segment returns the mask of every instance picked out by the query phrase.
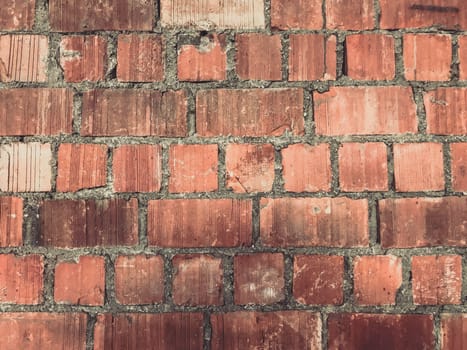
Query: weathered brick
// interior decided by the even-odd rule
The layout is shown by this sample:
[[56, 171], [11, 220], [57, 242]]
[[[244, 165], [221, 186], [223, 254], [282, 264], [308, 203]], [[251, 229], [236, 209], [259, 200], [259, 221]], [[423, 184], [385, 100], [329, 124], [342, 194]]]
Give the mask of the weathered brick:
[[36, 0], [2, 0], [0, 8], [0, 30], [31, 30], [33, 26], [35, 17], [35, 12]]
[[467, 313], [457, 314], [452, 313], [450, 314], [441, 314], [441, 350], [452, 350], [463, 349], [467, 343]]
[[0, 197], [0, 247], [22, 246], [23, 242], [22, 235], [23, 213], [23, 199], [18, 197]]
[[458, 48], [459, 70], [459, 79], [462, 80], [467, 80], [467, 35], [460, 35], [458, 38]]
[[451, 166], [452, 182], [452, 186], [455, 191], [462, 191], [467, 192], [467, 143], [454, 143], [450, 145], [451, 157]]
[[373, 0], [364, 0], [356, 2], [351, 0], [326, 0], [326, 27], [333, 29], [355, 30], [372, 29], [375, 27], [374, 18], [375, 12]]
[[282, 0], [271, 0], [271, 27], [279, 29], [322, 29], [323, 27], [322, 1], [318, 0], [292, 0], [285, 2]]

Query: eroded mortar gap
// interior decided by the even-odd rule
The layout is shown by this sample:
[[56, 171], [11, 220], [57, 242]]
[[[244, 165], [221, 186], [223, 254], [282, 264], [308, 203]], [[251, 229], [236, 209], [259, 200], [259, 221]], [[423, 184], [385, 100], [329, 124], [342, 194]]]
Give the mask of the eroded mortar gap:
[[95, 313], [87, 313], [86, 335], [86, 350], [93, 350], [94, 348], [94, 331], [97, 320], [97, 314]]
[[115, 283], [115, 256], [111, 257], [111, 254], [103, 254], [105, 270], [104, 274], [105, 278], [104, 302], [104, 306], [116, 306]]
[[459, 46], [458, 41], [459, 35], [455, 34], [451, 34], [452, 46], [452, 60], [450, 70], [450, 81], [458, 81], [459, 79], [459, 65], [460, 61], [459, 56]]
[[226, 168], [225, 164], [226, 156], [225, 143], [218, 143], [218, 191], [221, 192], [225, 192], [226, 190], [225, 184], [226, 176]]
[[427, 126], [426, 113], [423, 97], [424, 89], [420, 87], [416, 87], [412, 86], [412, 88], [415, 104], [416, 102], [416, 112], [418, 119], [418, 133], [426, 135], [427, 130]]
[[284, 33], [280, 36], [281, 40], [281, 65], [282, 77], [282, 81], [287, 82], [289, 78], [289, 65], [288, 65], [290, 49], [290, 42], [288, 33]]
[[255, 196], [252, 200], [252, 246], [253, 248], [262, 246], [260, 236], [260, 198]]
[[338, 158], [339, 148], [341, 147], [341, 143], [335, 140], [331, 140], [330, 143], [331, 168], [331, 191], [332, 195], [336, 195], [339, 194], [340, 190], [339, 175], [339, 163]]
[[203, 350], [210, 350], [211, 348], [212, 327], [211, 325], [210, 318], [211, 313], [209, 312], [204, 312], [203, 315], [203, 327], [204, 331], [203, 340]]
[[293, 275], [294, 257], [292, 252], [285, 252], [284, 255], [284, 303], [287, 305], [291, 305], [294, 303], [293, 288]]
[[395, 66], [395, 80], [400, 82], [401, 83], [406, 81], [405, 76], [405, 72], [403, 54], [403, 40], [402, 35], [398, 32], [393, 32], [392, 35], [394, 39], [394, 44]]
[[165, 254], [167, 255], [162, 255], [162, 256], [164, 263], [164, 301], [163, 299], [164, 304], [173, 305], [172, 290], [172, 284], [174, 272], [173, 270], [172, 259], [174, 255], [175, 254]]
[[305, 133], [304, 137], [308, 140], [312, 139], [315, 135], [315, 123], [314, 119], [313, 100], [313, 93], [307, 89], [303, 89], [304, 108], [303, 112]]
[[148, 211], [147, 208], [148, 204], [148, 200], [144, 197], [140, 196], [138, 196], [138, 225], [139, 246], [140, 246], [144, 249], [148, 248], [147, 224], [147, 215]]
[[229, 255], [222, 255], [223, 275], [223, 286], [224, 306], [229, 307], [234, 306], [234, 276], [233, 257], [234, 253]]
[[394, 164], [394, 160], [393, 143], [384, 143], [386, 144], [387, 154], [387, 169], [388, 187], [388, 191], [394, 193], [395, 191], [395, 185]]

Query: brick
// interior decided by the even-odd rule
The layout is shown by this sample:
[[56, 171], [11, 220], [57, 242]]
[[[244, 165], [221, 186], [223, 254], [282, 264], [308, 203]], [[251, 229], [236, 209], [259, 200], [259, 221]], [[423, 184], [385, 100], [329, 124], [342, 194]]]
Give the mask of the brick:
[[187, 44], [181, 46], [178, 50], [178, 56], [177, 67], [178, 77], [180, 81], [220, 81], [226, 79], [227, 61], [227, 57], [226, 53], [227, 47], [226, 36], [222, 34], [210, 34], [205, 36], [201, 36], [198, 45]]
[[187, 132], [186, 118], [187, 110], [186, 94], [184, 90], [162, 92], [153, 90], [139, 89], [119, 89], [115, 90], [103, 89], [90, 90], [83, 94], [83, 106], [81, 136], [90, 136], [185, 136]]
[[384, 191], [388, 190], [387, 149], [385, 144], [380, 142], [370, 142], [368, 143], [343, 143], [339, 149], [339, 181], [340, 189], [344, 191], [356, 192], [365, 191]]
[[162, 171], [161, 167], [162, 157], [162, 151], [160, 145], [123, 145], [114, 149], [113, 158], [114, 191], [119, 192], [156, 192], [160, 190], [161, 186]]
[[115, 297], [118, 303], [134, 305], [162, 303], [164, 295], [164, 262], [161, 256], [149, 255], [134, 255], [132, 256], [119, 256], [115, 262]]
[[363, 0], [356, 3], [351, 0], [326, 0], [326, 27], [332, 29], [356, 30], [373, 29], [375, 26], [374, 18], [375, 14], [374, 4], [372, 0]]
[[309, 350], [321, 348], [321, 322], [319, 314], [307, 311], [252, 312], [244, 311], [224, 313], [211, 314], [212, 336], [211, 349], [216, 350], [255, 349], [298, 349]]
[[292, 192], [306, 192], [329, 191], [331, 187], [331, 175], [332, 177], [330, 154], [330, 149], [328, 144], [321, 144], [314, 146], [306, 144], [293, 144], [281, 150], [282, 158], [282, 172], [284, 183], [284, 190]]
[[49, 88], [19, 88], [15, 89], [0, 89], [0, 136], [54, 135], [63, 134], [71, 134], [72, 130], [72, 117], [73, 93], [71, 89]]
[[44, 349], [86, 350], [86, 339], [87, 317], [86, 313], [57, 313], [35, 312], [2, 312], [0, 315], [0, 327], [1, 331], [0, 342], [0, 347], [5, 350], [23, 349], [25, 350]]
[[10, 82], [14, 81], [25, 82], [47, 82], [47, 76], [48, 37], [41, 35], [0, 35], [0, 82]]
[[428, 314], [357, 314], [346, 313], [342, 314], [330, 314], [328, 317], [328, 350], [346, 349], [350, 350], [369, 349], [435, 349], [435, 343], [433, 325], [433, 316]]
[[60, 46], [60, 64], [64, 73], [64, 78], [66, 82], [79, 82], [88, 81], [95, 82], [104, 80], [107, 69], [107, 38], [96, 35], [82, 35], [80, 36], [67, 36], [62, 38]]
[[249, 33], [245, 34], [236, 34], [236, 67], [238, 76], [244, 80], [270, 80], [277, 81], [282, 79], [281, 63], [281, 39], [280, 35], [271, 35], [255, 33]]
[[262, 198], [260, 202], [260, 232], [261, 242], [266, 246], [289, 247], [321, 246], [338, 247], [355, 247], [368, 245], [368, 203], [365, 199], [354, 200], [344, 197], [334, 198]]
[[460, 349], [464, 348], [467, 343], [467, 313], [461, 314], [441, 314], [441, 350], [453, 350]]
[[42, 302], [44, 265], [43, 257], [39, 255], [34, 255], [16, 256], [12, 254], [0, 254], [0, 304], [4, 303], [17, 304], [38, 304]]
[[22, 236], [23, 214], [23, 199], [18, 197], [0, 197], [0, 247], [22, 246], [23, 241]]
[[144, 34], [131, 34], [123, 35], [118, 35], [117, 62], [117, 80], [124, 82], [142, 82], [163, 81], [164, 75], [163, 39], [160, 35]]
[[57, 303], [67, 304], [88, 305], [95, 306], [104, 304], [105, 284], [105, 262], [103, 257], [97, 256], [80, 256], [77, 262], [65, 262], [67, 261], [58, 262], [55, 268], [54, 298]]
[[381, 20], [380, 24], [382, 29], [417, 28], [437, 27], [447, 29], [453, 29], [457, 30], [467, 28], [467, 10], [464, 6], [463, 0], [427, 1], [423, 1], [418, 3], [408, 0], [399, 1], [387, 0], [380, 0], [381, 16]]
[[223, 305], [223, 272], [222, 259], [200, 254], [193, 254], [191, 255], [176, 255], [172, 261], [174, 270], [173, 277], [173, 300], [176, 305]]
[[352, 79], [361, 80], [392, 80], [395, 76], [395, 42], [393, 37], [389, 35], [375, 34], [354, 34], [346, 36], [345, 43], [346, 75]]
[[74, 192], [83, 189], [105, 186], [107, 173], [106, 169], [107, 151], [107, 146], [100, 144], [60, 144], [58, 152], [58, 162], [57, 191], [62, 192]]
[[323, 93], [313, 92], [314, 112], [317, 134], [333, 136], [355, 134], [359, 135], [417, 133], [417, 125], [416, 107], [411, 88], [398, 86], [390, 87], [373, 87], [331, 87], [328, 92]]
[[203, 90], [197, 93], [196, 100], [196, 116], [197, 134], [202, 137], [217, 136], [280, 136], [287, 131], [294, 135], [304, 135], [303, 102], [303, 89], [278, 89], [221, 89]]
[[17, 143], [5, 144], [0, 146], [0, 191], [13, 192], [46, 192], [51, 190], [52, 171], [51, 166], [52, 157], [51, 144], [32, 143]]
[[169, 192], [176, 192], [180, 193], [187, 192], [205, 192], [216, 191], [218, 188], [218, 179], [217, 175], [218, 161], [218, 147], [216, 144], [208, 145], [171, 145], [169, 152], [169, 167], [170, 171], [169, 184]]
[[3, 0], [0, 7], [0, 30], [31, 30], [33, 26], [34, 22], [35, 12], [35, 0]]
[[104, 0], [96, 4], [91, 0], [86, 0], [78, 2], [71, 0], [49, 0], [49, 17], [51, 30], [61, 32], [84, 32], [98, 30], [152, 30], [155, 13], [154, 3], [150, 1], [116, 0]]
[[397, 293], [402, 283], [402, 259], [398, 257], [389, 255], [383, 256], [359, 256], [354, 259], [354, 294], [355, 300], [358, 305], [395, 305]]
[[40, 232], [37, 243], [42, 246], [67, 248], [80, 247], [107, 246], [130, 246], [138, 243], [138, 200], [134, 198], [129, 200], [119, 199], [85, 200], [45, 200], [41, 202], [39, 210], [40, 220]]
[[234, 296], [236, 304], [273, 304], [281, 301], [285, 299], [284, 280], [284, 258], [282, 254], [278, 253], [257, 253], [245, 255], [236, 255], [234, 258]]
[[286, 2], [279, 0], [271, 0], [271, 24], [272, 28], [285, 30], [290, 29], [322, 29], [324, 21], [323, 22], [322, 3], [320, 0], [294, 0]]
[[454, 191], [462, 191], [467, 192], [467, 143], [454, 143], [450, 145], [451, 159], [451, 163], [452, 185]]
[[462, 282], [462, 256], [452, 256], [413, 256], [411, 260], [412, 276], [412, 288], [414, 305], [434, 305], [461, 304]]
[[[451, 38], [449, 35], [429, 34], [405, 34], [403, 37], [403, 55], [405, 71], [405, 76], [407, 80], [431, 81], [442, 81], [449, 80], [450, 74], [450, 69], [452, 57]], [[429, 51], [429, 55], [425, 54]]]
[[441, 143], [409, 143], [405, 144], [394, 144], [394, 171], [396, 191], [417, 191], [444, 190], [443, 152]]
[[438, 88], [435, 90], [429, 91], [424, 94], [424, 102], [426, 111], [427, 127], [427, 133], [431, 134], [448, 135], [463, 135], [467, 134], [467, 88]]
[[275, 176], [274, 171], [274, 147], [270, 144], [229, 144], [226, 148], [226, 157], [225, 161], [226, 171], [226, 187], [236, 192], [245, 193], [254, 192], [266, 192], [271, 191]]
[[328, 37], [320, 34], [289, 34], [289, 56], [288, 60], [289, 72], [289, 81], [331, 80], [336, 79], [336, 37], [332, 35]]
[[340, 256], [310, 255], [298, 255], [294, 257], [293, 274], [293, 296], [300, 304], [325, 305], [339, 305], [343, 303], [344, 258]]
[[157, 200], [149, 201], [148, 210], [148, 237], [149, 245], [164, 247], [225, 247], [246, 246], [251, 244], [252, 234], [252, 202], [249, 200], [227, 199], [177, 199], [173, 200]]
[[467, 246], [467, 227], [465, 224], [465, 214], [467, 210], [467, 197], [444, 197], [442, 198], [412, 198], [386, 199], [379, 201], [379, 214], [381, 243], [384, 248], [403, 248], [420, 247], [443, 246], [456, 246], [463, 247]]
[[201, 0], [162, 0], [160, 4], [161, 24], [164, 27], [188, 27], [192, 29], [202, 29], [204, 30], [217, 28], [220, 29], [252, 29], [256, 28], [260, 29], [265, 27], [264, 5], [264, 0], [245, 0], [240, 3], [231, 0], [219, 2], [211, 0], [207, 1]]
[[130, 350], [145, 349], [171, 350], [176, 349], [203, 349], [203, 313], [183, 313], [166, 313], [150, 314], [146, 313], [108, 314], [98, 314], [94, 334], [94, 350], [117, 349], [126, 349]]
[[462, 80], [467, 80], [467, 35], [460, 35], [458, 38], [458, 48], [459, 70], [459, 79]]

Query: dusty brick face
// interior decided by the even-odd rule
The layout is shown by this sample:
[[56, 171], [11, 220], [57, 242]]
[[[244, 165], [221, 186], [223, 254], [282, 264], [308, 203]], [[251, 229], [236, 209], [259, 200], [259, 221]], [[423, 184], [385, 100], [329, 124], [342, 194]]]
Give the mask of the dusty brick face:
[[3, 0], [0, 9], [0, 30], [31, 30], [33, 26], [35, 17], [35, 10], [36, 0]]
[[375, 25], [374, 20], [374, 4], [372, 0], [364, 0], [357, 2], [349, 0], [326, 0], [326, 27], [333, 29], [360, 30], [369, 29], [373, 29]]
[[23, 199], [18, 197], [0, 197], [0, 247], [22, 246], [23, 240], [22, 235], [23, 215]]
[[459, 68], [459, 78], [462, 80], [467, 80], [467, 36], [465, 35], [460, 35], [458, 38], [458, 46]]
[[318, 0], [293, 0], [285, 2], [281, 0], [271, 0], [271, 27], [279, 29], [321, 29], [323, 26], [322, 1]]
[[441, 314], [441, 350], [454, 350], [463, 348], [467, 342], [467, 313], [461, 314]]
[[455, 191], [462, 191], [467, 192], [467, 143], [454, 143], [450, 145], [451, 159], [452, 186]]

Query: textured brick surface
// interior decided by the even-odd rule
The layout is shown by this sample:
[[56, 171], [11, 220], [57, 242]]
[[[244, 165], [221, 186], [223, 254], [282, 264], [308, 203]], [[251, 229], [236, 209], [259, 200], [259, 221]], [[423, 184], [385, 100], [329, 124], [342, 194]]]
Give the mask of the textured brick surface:
[[22, 198], [16, 197], [0, 197], [0, 246], [4, 247], [7, 246], [21, 246], [23, 241], [22, 235], [23, 215], [23, 206], [24, 202]]

